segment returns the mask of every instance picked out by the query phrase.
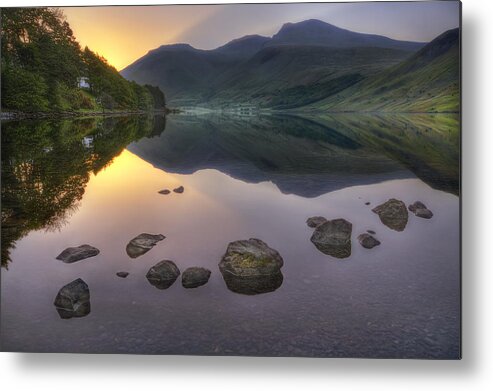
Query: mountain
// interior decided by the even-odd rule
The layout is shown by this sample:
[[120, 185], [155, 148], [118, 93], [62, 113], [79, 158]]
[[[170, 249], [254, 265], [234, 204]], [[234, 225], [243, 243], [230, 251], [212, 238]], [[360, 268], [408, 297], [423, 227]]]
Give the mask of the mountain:
[[415, 51], [421, 48], [425, 44], [416, 42], [400, 41], [394, 40], [383, 36], [353, 32], [318, 20], [312, 19], [297, 23], [288, 23], [284, 24], [277, 34], [273, 36], [268, 45], [291, 45], [295, 44], [304, 45], [314, 45], [335, 47], [339, 48], [360, 47], [373, 47], [411, 51]]
[[315, 19], [303, 22], [285, 24], [272, 38], [255, 35], [246, 36], [232, 41], [214, 50], [199, 50], [185, 44], [161, 46], [122, 70], [121, 74], [128, 79], [143, 83], [160, 86], [167, 94], [167, 98], [171, 105], [204, 104], [215, 106], [243, 103], [281, 109], [306, 105], [325, 98], [406, 59], [425, 44], [393, 40], [386, 37], [352, 32]]
[[308, 107], [314, 110], [341, 111], [398, 111], [421, 112], [459, 112], [460, 104], [460, 29], [452, 29], [440, 35], [408, 59], [403, 62], [367, 79], [355, 84], [347, 89], [326, 99], [316, 102]]

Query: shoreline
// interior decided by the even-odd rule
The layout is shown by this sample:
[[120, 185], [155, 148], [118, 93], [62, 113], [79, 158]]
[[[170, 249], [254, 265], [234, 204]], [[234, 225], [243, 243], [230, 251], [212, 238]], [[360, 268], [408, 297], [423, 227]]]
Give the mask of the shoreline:
[[182, 112], [178, 109], [166, 109], [162, 110], [142, 111], [104, 111], [76, 112], [35, 112], [31, 113], [11, 111], [4, 111], [0, 112], [0, 120], [17, 120], [40, 119], [54, 119], [65, 118], [88, 117], [114, 116], [137, 115], [144, 115], [148, 114], [159, 115], [176, 114]]

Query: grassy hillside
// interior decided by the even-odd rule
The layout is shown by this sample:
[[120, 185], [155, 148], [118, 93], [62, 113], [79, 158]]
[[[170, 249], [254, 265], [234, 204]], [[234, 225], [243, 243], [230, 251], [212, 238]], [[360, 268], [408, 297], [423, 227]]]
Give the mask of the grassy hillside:
[[459, 30], [455, 29], [446, 32], [438, 37], [407, 60], [398, 65], [360, 82], [341, 92], [321, 101], [311, 104], [308, 108], [312, 110], [337, 111], [366, 111], [419, 112], [457, 112], [460, 108], [460, 63]]
[[351, 32], [317, 20], [309, 20], [304, 22], [284, 25], [272, 38], [253, 35], [234, 40], [214, 50], [199, 50], [185, 44], [163, 46], [152, 51], [123, 70], [121, 74], [130, 80], [158, 85], [167, 92], [168, 99], [175, 104], [194, 104], [216, 106], [234, 105], [247, 103], [265, 107], [283, 109], [306, 105], [328, 97], [371, 75], [402, 61], [421, 48], [424, 44], [392, 40], [386, 37]]
[[252, 103], [264, 107], [283, 109], [301, 106], [320, 100], [340, 91], [369, 76], [398, 63], [410, 56], [409, 52], [397, 50], [376, 48], [349, 48], [343, 49], [318, 46], [301, 46], [286, 45], [282, 46], [264, 48], [249, 59], [221, 75], [210, 83], [205, 99], [208, 103], [219, 105], [231, 102], [240, 103]]
[[[52, 8], [2, 8], [1, 13], [1, 101], [2, 109], [13, 111], [34, 112], [96, 111], [105, 110], [149, 110], [157, 108], [164, 108], [165, 102], [163, 93], [155, 87], [141, 85], [126, 80], [104, 59], [86, 48], [82, 50], [63, 14], [60, 10]], [[78, 88], [78, 80], [81, 76], [87, 78], [90, 86], [86, 89]]]

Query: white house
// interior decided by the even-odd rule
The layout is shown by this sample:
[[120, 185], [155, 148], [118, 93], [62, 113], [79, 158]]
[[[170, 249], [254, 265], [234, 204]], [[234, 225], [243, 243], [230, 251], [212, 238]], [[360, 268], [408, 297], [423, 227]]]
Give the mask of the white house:
[[78, 87], [80, 88], [89, 89], [90, 87], [89, 81], [88, 77], [79, 77], [78, 79], [77, 77]]

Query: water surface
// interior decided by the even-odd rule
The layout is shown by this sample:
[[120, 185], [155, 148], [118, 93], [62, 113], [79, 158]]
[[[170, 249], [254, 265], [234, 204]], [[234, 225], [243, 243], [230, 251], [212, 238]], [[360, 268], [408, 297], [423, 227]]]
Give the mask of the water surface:
[[[245, 118], [175, 116], [167, 118], [127, 117], [54, 121], [7, 122], [2, 124], [2, 219], [1, 342], [3, 350], [49, 352], [110, 352], [121, 353], [355, 357], [458, 358], [460, 337], [459, 184], [459, 146], [458, 119], [452, 116], [329, 116], [312, 119], [274, 116]], [[259, 237], [281, 254], [284, 260], [282, 285], [272, 293], [245, 295], [229, 291], [217, 266], [230, 241]], [[309, 240], [313, 231], [304, 222], [311, 215], [348, 219], [353, 225], [351, 257], [339, 260], [319, 252]], [[144, 278], [148, 269], [162, 259], [172, 259], [182, 271], [191, 266], [203, 266], [213, 271], [209, 283], [196, 289], [184, 289], [178, 279], [168, 290], [158, 290]], [[370, 209], [392, 197], [409, 204], [420, 199], [435, 213], [431, 221], [411, 215], [403, 233], [385, 227]], [[91, 312], [83, 318], [61, 319], [52, 303], [60, 287], [80, 277], [90, 286]], [[124, 250], [129, 240], [143, 232], [164, 234], [166, 238], [145, 255], [132, 260]], [[68, 265], [54, 259], [66, 247], [89, 243], [102, 251], [98, 256]], [[355, 237], [367, 230], [374, 230], [382, 244], [370, 250], [361, 247]], [[159, 195], [159, 189], [185, 186], [184, 194]], [[131, 273], [125, 280], [114, 275], [120, 270]]]

